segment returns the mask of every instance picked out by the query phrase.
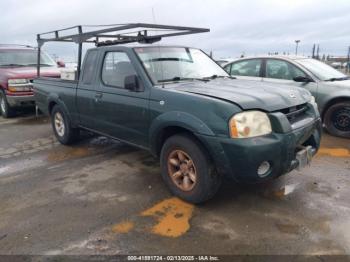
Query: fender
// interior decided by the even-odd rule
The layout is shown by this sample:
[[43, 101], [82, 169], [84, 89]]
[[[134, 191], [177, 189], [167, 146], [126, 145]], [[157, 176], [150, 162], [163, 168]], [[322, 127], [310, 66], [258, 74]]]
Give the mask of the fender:
[[47, 103], [48, 107], [47, 109], [49, 114], [49, 107], [50, 103], [54, 102], [55, 103], [61, 107], [61, 108], [64, 112], [66, 116], [69, 120], [73, 127], [77, 127], [77, 124], [73, 121], [72, 120], [71, 114], [68, 113], [69, 111], [67, 107], [64, 102], [60, 99], [59, 95], [55, 93], [50, 93], [47, 97]]
[[195, 133], [209, 136], [213, 136], [215, 135], [211, 129], [200, 119], [188, 113], [179, 111], [170, 111], [172, 112], [167, 112], [160, 115], [153, 120], [150, 127], [149, 132], [149, 136], [150, 146], [151, 152], [156, 152], [157, 139], [164, 128], [169, 127], [178, 127], [186, 129], [190, 131], [195, 134]]
[[331, 105], [334, 103], [342, 101], [350, 101], [350, 94], [349, 90], [344, 90], [334, 93], [330, 96], [329, 95], [323, 99], [323, 100], [320, 104], [324, 106], [320, 107], [319, 106], [319, 110], [322, 117], [323, 117], [326, 111], [329, 107]]

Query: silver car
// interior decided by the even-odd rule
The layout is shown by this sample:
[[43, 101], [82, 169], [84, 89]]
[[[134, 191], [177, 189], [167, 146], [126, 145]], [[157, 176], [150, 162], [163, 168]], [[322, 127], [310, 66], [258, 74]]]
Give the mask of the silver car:
[[350, 138], [350, 77], [329, 66], [324, 63], [314, 59], [302, 57], [271, 56], [257, 57], [243, 58], [224, 65], [224, 69], [231, 75], [240, 79], [271, 82], [296, 86], [305, 88], [313, 94], [318, 105], [326, 130], [333, 135]]

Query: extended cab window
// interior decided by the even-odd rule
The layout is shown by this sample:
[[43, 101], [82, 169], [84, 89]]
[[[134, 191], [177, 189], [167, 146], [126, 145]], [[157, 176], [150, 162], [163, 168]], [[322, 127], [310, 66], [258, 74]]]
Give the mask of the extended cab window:
[[295, 66], [290, 63], [286, 61], [275, 59], [268, 59], [266, 63], [266, 76], [267, 78], [271, 78], [289, 80], [293, 80], [294, 77], [301, 76], [306, 77], [305, 73]]
[[129, 58], [126, 53], [122, 52], [108, 52], [104, 59], [102, 71], [102, 80], [105, 85], [111, 86], [119, 88], [124, 88], [124, 83], [125, 77], [132, 75], [137, 75], [131, 63]]
[[90, 51], [87, 55], [84, 67], [83, 77], [82, 82], [85, 84], [91, 84], [92, 82], [95, 65], [96, 60], [97, 52], [95, 49], [94, 51]]
[[234, 76], [245, 76], [258, 77], [260, 76], [261, 60], [262, 59], [250, 59], [248, 60], [240, 61], [232, 64], [231, 67], [230, 74]]

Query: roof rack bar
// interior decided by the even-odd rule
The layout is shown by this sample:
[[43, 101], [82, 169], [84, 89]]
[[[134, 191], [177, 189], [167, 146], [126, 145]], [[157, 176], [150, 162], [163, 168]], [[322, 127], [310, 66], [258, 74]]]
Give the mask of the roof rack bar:
[[[183, 32], [175, 35], [188, 34], [192, 34], [196, 33], [209, 32], [209, 29], [203, 28], [199, 28], [179, 26], [161, 25], [156, 24], [138, 23], [132, 24], [126, 24], [121, 26], [111, 27], [83, 33], [74, 34], [63, 36], [56, 37], [52, 38], [47, 38], [39, 37], [43, 42], [54, 41], [65, 40], [69, 40], [73, 38], [79, 42], [86, 42], [90, 38], [96, 37], [101, 35], [105, 33], [112, 32], [121, 31], [134, 28], [140, 28], [159, 29], [163, 29], [181, 31], [189, 31], [189, 33]], [[51, 33], [53, 33], [75, 28], [78, 29], [80, 27], [78, 26], [63, 29], [49, 32], [38, 35], [42, 36]], [[76, 41], [71, 41], [74, 42]]]
[[[159, 41], [164, 37], [168, 37], [192, 34], [208, 32], [211, 30], [204, 28], [200, 28], [180, 26], [176, 26], [144, 23], [130, 23], [128, 24], [100, 25], [90, 25], [84, 27], [99, 27], [99, 29], [90, 31], [83, 32], [84, 25], [75, 26], [43, 33], [37, 35], [38, 51], [38, 62], [37, 69], [38, 77], [40, 77], [40, 71], [41, 47], [47, 42], [69, 42], [78, 44], [78, 59], [77, 76], [79, 79], [82, 59], [82, 43], [93, 43], [97, 46], [105, 46], [138, 42], [139, 43], [145, 43], [150, 44]], [[71, 34], [65, 35], [61, 32], [74, 29], [77, 30], [77, 34]], [[46, 36], [53, 33], [54, 37]]]
[[71, 27], [65, 28], [57, 30], [46, 32], [39, 34], [42, 35], [51, 34], [57, 32], [64, 31], [77, 28], [79, 26], [73, 26]]
[[[82, 42], [79, 42], [78, 53], [78, 57], [77, 72], [77, 79], [79, 79], [81, 69], [82, 57]], [[79, 26], [78, 29], [80, 34], [82, 34], [82, 26]]]

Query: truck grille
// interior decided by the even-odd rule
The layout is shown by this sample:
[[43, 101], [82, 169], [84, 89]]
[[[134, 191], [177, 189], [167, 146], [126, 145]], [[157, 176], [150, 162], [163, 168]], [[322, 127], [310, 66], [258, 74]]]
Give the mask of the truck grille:
[[283, 114], [285, 114], [288, 119], [290, 123], [294, 123], [294, 122], [298, 121], [298, 119], [302, 118], [305, 114], [308, 109], [308, 108], [307, 104], [303, 104], [295, 106], [280, 110]]

